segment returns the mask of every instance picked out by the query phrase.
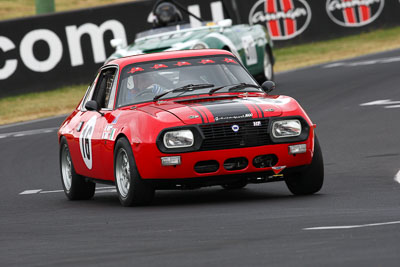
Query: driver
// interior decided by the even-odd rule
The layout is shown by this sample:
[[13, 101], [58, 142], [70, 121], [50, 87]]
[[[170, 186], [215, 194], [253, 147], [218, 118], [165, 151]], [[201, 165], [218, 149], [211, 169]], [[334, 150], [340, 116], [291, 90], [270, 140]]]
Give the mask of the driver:
[[155, 27], [163, 27], [172, 25], [176, 25], [183, 22], [183, 18], [181, 13], [178, 9], [174, 4], [167, 2], [159, 1], [156, 5], [153, 10], [153, 14], [155, 15], [155, 19], [153, 22]]
[[130, 103], [135, 100], [139, 99], [143, 96], [147, 95], [147, 99], [149, 93], [152, 97], [161, 93], [165, 90], [158, 84], [154, 82], [155, 80], [150, 73], [141, 73], [139, 74], [132, 75], [127, 78], [126, 87], [127, 88], [125, 98], [125, 103]]

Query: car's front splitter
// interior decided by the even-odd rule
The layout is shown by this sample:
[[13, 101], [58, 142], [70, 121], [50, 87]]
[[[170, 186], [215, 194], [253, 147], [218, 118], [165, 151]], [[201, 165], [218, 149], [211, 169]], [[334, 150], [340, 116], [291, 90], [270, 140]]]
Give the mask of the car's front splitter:
[[284, 181], [285, 177], [293, 173], [304, 171], [309, 165], [304, 165], [296, 167], [287, 168], [278, 175], [271, 171], [256, 172], [252, 173], [247, 173], [224, 175], [216, 176], [196, 177], [181, 179], [176, 179], [172, 178], [168, 179], [145, 179], [145, 182], [152, 185], [155, 189], [160, 190], [171, 190], [175, 189], [179, 190], [194, 189], [211, 186], [232, 184], [244, 182], [246, 184], [253, 184], [275, 182]]

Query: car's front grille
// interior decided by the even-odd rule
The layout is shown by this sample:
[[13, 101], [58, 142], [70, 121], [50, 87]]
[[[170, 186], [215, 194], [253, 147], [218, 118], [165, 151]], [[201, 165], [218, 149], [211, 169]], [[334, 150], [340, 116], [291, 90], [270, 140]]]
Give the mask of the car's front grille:
[[211, 150], [229, 149], [238, 148], [260, 146], [271, 144], [269, 133], [268, 131], [269, 119], [257, 119], [259, 120], [242, 121], [238, 121], [226, 123], [216, 123], [199, 125], [205, 137], [200, 150], [204, 151]]

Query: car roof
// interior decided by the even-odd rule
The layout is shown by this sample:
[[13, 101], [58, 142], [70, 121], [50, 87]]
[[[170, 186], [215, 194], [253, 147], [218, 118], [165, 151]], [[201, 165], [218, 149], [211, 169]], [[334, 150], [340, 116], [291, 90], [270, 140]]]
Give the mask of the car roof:
[[124, 57], [110, 61], [107, 65], [111, 65], [118, 64], [122, 68], [130, 64], [142, 62], [149, 62], [158, 60], [180, 58], [202, 56], [226, 55], [233, 56], [233, 54], [228, 51], [224, 50], [216, 49], [199, 49], [197, 50], [190, 50], [170, 51], [155, 53], [137, 55]]

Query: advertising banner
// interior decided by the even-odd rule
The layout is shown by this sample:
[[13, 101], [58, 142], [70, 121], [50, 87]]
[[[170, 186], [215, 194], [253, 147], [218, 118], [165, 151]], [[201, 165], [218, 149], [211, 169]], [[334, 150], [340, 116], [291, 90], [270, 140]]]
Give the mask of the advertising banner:
[[[136, 33], [152, 28], [152, 8], [156, 1], [143, 0], [106, 6], [5, 21], [0, 22], [0, 97], [30, 92], [50, 90], [65, 85], [89, 83], [97, 70], [114, 50], [109, 43], [113, 38], [121, 39], [123, 45], [133, 43]], [[176, 0], [193, 13], [207, 21], [217, 21], [230, 17], [234, 23], [259, 24], [265, 26], [274, 41], [276, 47], [303, 43], [354, 34], [378, 28], [400, 25], [400, 1], [382, 0], [251, 0], [247, 1], [231, 0]], [[196, 26], [197, 20], [184, 14], [184, 19]]]

